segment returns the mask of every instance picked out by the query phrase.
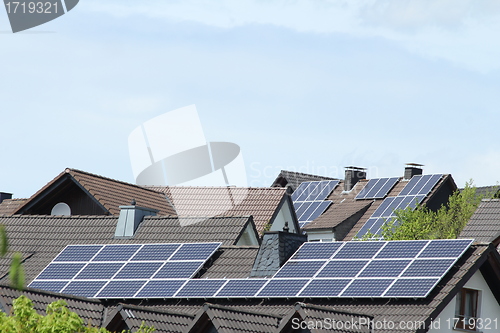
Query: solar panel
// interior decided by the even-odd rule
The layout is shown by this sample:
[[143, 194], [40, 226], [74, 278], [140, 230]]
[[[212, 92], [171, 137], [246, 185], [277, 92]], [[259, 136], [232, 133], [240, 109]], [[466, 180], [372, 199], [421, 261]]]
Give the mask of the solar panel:
[[112, 280], [97, 294], [96, 298], [132, 298], [137, 292], [146, 282], [145, 280], [126, 280], [128, 281], [120, 280]]
[[383, 296], [386, 297], [426, 297], [430, 290], [432, 290], [439, 280], [440, 279], [398, 279], [386, 292]]
[[85, 263], [52, 263], [47, 266], [37, 277], [38, 280], [70, 279], [74, 276], [84, 267]]
[[[333, 243], [305, 243], [287, 263], [273, 277], [257, 296], [291, 297], [292, 292], [302, 286], [304, 287], [296, 297], [302, 296], [306, 297], [425, 297], [440, 279], [444, 276], [470, 245], [472, 240], [452, 240], [381, 241], [363, 242], [356, 241]], [[408, 284], [407, 279], [415, 282], [411, 292], [401, 289]], [[280, 293], [280, 287], [290, 288]], [[310, 282], [305, 282], [304, 278], [309, 278]]]
[[173, 253], [178, 249], [179, 245], [177, 244], [146, 244], [133, 256], [132, 261], [152, 261], [156, 260], [163, 261], [168, 260]]
[[31, 288], [44, 290], [54, 292], [59, 292], [65, 287], [68, 282], [69, 281], [49, 281], [37, 280], [39, 281], [34, 281], [28, 286]]
[[297, 295], [309, 280], [307, 279], [271, 279], [265, 286], [257, 295], [259, 297], [293, 297]]
[[85, 297], [93, 297], [106, 283], [106, 281], [71, 281], [61, 292], [63, 293], [73, 295]]
[[392, 189], [399, 179], [397, 176], [392, 178], [377, 178], [369, 180], [365, 186], [358, 194], [354, 199], [369, 199], [384, 198]]
[[194, 243], [192, 244], [182, 244], [180, 248], [173, 255], [170, 260], [205, 260], [211, 256], [219, 247], [221, 243]]
[[139, 245], [106, 245], [99, 253], [96, 257], [93, 258], [93, 261], [103, 261], [107, 262], [112, 261], [126, 261], [130, 259], [141, 246]]
[[87, 246], [69, 245], [52, 261], [56, 262], [61, 261], [82, 262], [86, 262], [91, 260], [99, 250], [101, 250], [103, 246], [102, 245], [92, 246]]
[[188, 280], [152, 280], [147, 282], [143, 288], [139, 292], [136, 296], [138, 298], [165, 298], [172, 297]]
[[193, 276], [201, 267], [205, 263], [202, 261], [194, 261], [190, 262], [167, 262], [154, 276], [155, 279], [178, 278], [189, 278]]
[[216, 297], [253, 297], [264, 285], [268, 280], [262, 279], [242, 279], [240, 280], [234, 279], [228, 281], [221, 290], [217, 293]]
[[[31, 283], [29, 287], [93, 298], [215, 298], [321, 297], [360, 298], [366, 297], [405, 298], [419, 298], [426, 297], [469, 247], [473, 240], [447, 240], [381, 241], [366, 242], [306, 243], [301, 246], [287, 263], [270, 279], [204, 279], [172, 278], [172, 276], [186, 275], [204, 261], [171, 261], [172, 256], [166, 261], [158, 261], [94, 262], [52, 262], [40, 275], [43, 279], [38, 278]], [[99, 273], [102, 264], [116, 264], [123, 265], [112, 278], [102, 279], [81, 279], [76, 277], [85, 277], [92, 272]], [[79, 266], [84, 268], [77, 271], [73, 277], [69, 277], [68, 270], [75, 272]], [[114, 267], [101, 275], [108, 275], [118, 268]], [[183, 271], [183, 265], [187, 264], [195, 265]], [[59, 268], [68, 269], [55, 276]], [[179, 243], [176, 252], [182, 247]]]
[[471, 244], [471, 240], [467, 239], [460, 239], [454, 240], [434, 240], [419, 254], [418, 258], [433, 258], [452, 257], [456, 257], [461, 255]]
[[156, 272], [164, 263], [158, 262], [130, 262], [125, 265], [115, 277], [117, 279], [148, 279], [152, 277]]
[[415, 258], [429, 242], [426, 240], [416, 240], [412, 241], [394, 241], [388, 242], [384, 248], [377, 254], [376, 259], [383, 259], [392, 258], [396, 259], [403, 258]]
[[289, 261], [283, 265], [281, 269], [273, 277], [279, 278], [296, 277], [298, 278], [303, 277], [303, 278], [307, 277], [311, 277], [327, 262], [322, 260], [323, 261]]
[[377, 261], [372, 261], [363, 271], [358, 277], [398, 277], [401, 273], [408, 265], [412, 261], [408, 260], [381, 260]]
[[[149, 297], [155, 296], [154, 291], [158, 289], [160, 285], [171, 286], [177, 284], [163, 281], [167, 279], [178, 281], [183, 281], [194, 276], [222, 243], [180, 243], [175, 244], [143, 244], [83, 245], [71, 245], [65, 248], [39, 275], [28, 287], [37, 287], [56, 292], [60, 292], [65, 287], [64, 292], [79, 296], [103, 298], [126, 298], [133, 297], [138, 290], [147, 283], [142, 295]], [[166, 296], [169, 292], [167, 288], [165, 292], [161, 291], [157, 297], [170, 297], [174, 294]], [[157, 282], [149, 284], [152, 280]]]
[[304, 297], [334, 297], [338, 296], [351, 280], [349, 279], [317, 279], [312, 281], [300, 292], [299, 296]]
[[439, 277], [445, 274], [455, 261], [455, 259], [417, 259], [409, 266], [402, 276], [405, 277]]
[[317, 275], [316, 277], [323, 278], [351, 278], [356, 277], [362, 269], [366, 266], [369, 261], [365, 260], [357, 260], [353, 261], [345, 260], [335, 260], [329, 262]]
[[394, 281], [393, 279], [367, 279], [363, 280], [359, 279], [353, 281], [342, 294], [342, 296], [347, 297], [380, 297], [385, 291]]
[[[395, 211], [399, 210], [403, 210], [409, 207], [414, 210], [425, 198], [439, 181], [442, 177], [441, 173], [434, 175], [419, 175], [412, 177], [397, 197], [387, 197], [377, 208], [361, 229], [357, 233], [356, 238], [362, 238], [369, 232], [374, 235], [374, 239], [382, 239], [382, 226], [389, 221], [394, 220], [396, 227], [399, 222], [393, 219], [396, 217]], [[370, 183], [364, 187], [370, 186], [366, 192], [361, 191], [356, 198], [358, 199], [371, 198], [378, 198], [375, 196], [370, 196], [377, 191], [377, 186], [382, 179], [377, 179], [370, 185]], [[377, 193], [383, 188], [387, 188], [386, 183], [380, 187]]]
[[353, 242], [346, 242], [342, 248], [332, 257], [335, 259], [366, 259], [371, 258], [386, 244], [383, 242], [359, 242], [361, 243]]
[[340, 182], [336, 180], [334, 181], [322, 181], [304, 182], [298, 187], [292, 195], [294, 206], [300, 227], [304, 226], [318, 217], [332, 204], [333, 201], [325, 200]]
[[291, 258], [292, 260], [309, 259], [328, 259], [341, 247], [342, 243], [334, 242], [307, 242], [303, 244]]
[[211, 297], [215, 295], [218, 290], [227, 282], [226, 280], [212, 279], [192, 279], [187, 282], [178, 292], [175, 297], [200, 298]]
[[122, 263], [90, 263], [73, 279], [111, 279], [120, 269], [124, 265], [123, 261]]

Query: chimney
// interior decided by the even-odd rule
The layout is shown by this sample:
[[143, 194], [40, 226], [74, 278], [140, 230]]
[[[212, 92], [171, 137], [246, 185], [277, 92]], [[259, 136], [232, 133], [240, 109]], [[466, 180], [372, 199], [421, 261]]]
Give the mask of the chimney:
[[366, 168], [355, 167], [353, 166], [347, 166], [349, 167], [345, 167], [345, 173], [344, 190], [346, 191], [350, 191], [355, 185], [359, 180], [366, 179]]
[[281, 231], [269, 231], [264, 233], [259, 251], [254, 262], [250, 277], [272, 277], [281, 267], [303, 243], [307, 241], [307, 235], [303, 235]]
[[404, 179], [408, 180], [412, 178], [413, 176], [417, 175], [421, 175], [423, 174], [423, 170], [422, 168], [424, 165], [413, 163], [407, 163], [405, 167]]
[[133, 200], [132, 205], [128, 206], [120, 206], [120, 214], [118, 219], [117, 226], [115, 232], [115, 238], [128, 238], [133, 237], [139, 225], [142, 221], [145, 216], [155, 216], [159, 210], [141, 207], [135, 205], [135, 200]]
[[0, 192], [0, 202], [1, 204], [4, 200], [8, 199], [12, 199], [12, 194], [10, 193]]

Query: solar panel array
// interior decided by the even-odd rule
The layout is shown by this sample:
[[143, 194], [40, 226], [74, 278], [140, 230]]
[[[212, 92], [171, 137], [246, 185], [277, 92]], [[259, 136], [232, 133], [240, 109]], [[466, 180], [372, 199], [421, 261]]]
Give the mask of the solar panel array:
[[325, 200], [339, 183], [338, 179], [331, 181], [314, 181], [301, 183], [299, 187], [292, 193], [292, 198], [297, 217], [301, 228], [321, 215], [332, 203], [333, 201]]
[[169, 244], [141, 244], [97, 245], [68, 245], [33, 281], [29, 287], [70, 294], [80, 296], [102, 298], [121, 298], [144, 297], [162, 295], [169, 298], [182, 285], [196, 274], [219, 247], [222, 243], [171, 243]]
[[[159, 257], [169, 257], [161, 263], [173, 262], [183, 245], [175, 244], [177, 250], [170, 253], [162, 253], [162, 247], [171, 244], [158, 244], [160, 252], [151, 252], [152, 245], [139, 246], [147, 251], [137, 251], [132, 253], [132, 249], [123, 248], [132, 254], [123, 267], [113, 277], [105, 279], [79, 279], [79, 275], [88, 267], [78, 269], [77, 265], [99, 263], [94, 261], [107, 246], [98, 246], [98, 253], [90, 246], [69, 246], [31, 283], [30, 287], [94, 298], [264, 298], [272, 297], [283, 298], [311, 298], [318, 297], [363, 298], [367, 297], [384, 298], [425, 298], [435, 286], [469, 247], [473, 240], [457, 240], [438, 240], [351, 242], [305, 242], [284, 266], [271, 279], [201, 279], [177, 278], [177, 269], [168, 269], [173, 275], [168, 278], [156, 276], [161, 269], [149, 276], [153, 268], [146, 265], [147, 269], [140, 265], [124, 271], [127, 264], [139, 264], [153, 262]], [[189, 247], [193, 248], [198, 247], [205, 255], [192, 255], [197, 259], [209, 256], [220, 244], [204, 243]], [[104, 258], [122, 259], [129, 254], [121, 256], [115, 250], [104, 252]], [[114, 268], [95, 270], [102, 276], [109, 276]], [[49, 269], [54, 264], [69, 265], [63, 269], [53, 267]], [[122, 279], [115, 278], [120, 272], [125, 272]], [[190, 251], [185, 251], [181, 257], [188, 255]], [[109, 266], [114, 262], [105, 263]], [[190, 270], [192, 276], [195, 270]]]
[[433, 175], [421, 175], [413, 176], [397, 197], [387, 197], [375, 211], [356, 235], [357, 238], [361, 238], [369, 232], [375, 236], [373, 238], [382, 238], [382, 226], [396, 216], [394, 211], [405, 209], [410, 206], [413, 209], [424, 200], [441, 178], [443, 174], [435, 174]]
[[382, 199], [386, 197], [389, 192], [392, 189], [399, 179], [399, 177], [392, 178], [379, 178], [371, 179], [365, 186], [358, 194], [354, 199]]

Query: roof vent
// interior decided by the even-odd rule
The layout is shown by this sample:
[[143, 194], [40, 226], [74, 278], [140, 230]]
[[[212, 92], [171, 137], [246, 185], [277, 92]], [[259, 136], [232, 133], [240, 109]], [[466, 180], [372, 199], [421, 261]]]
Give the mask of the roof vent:
[[423, 174], [423, 170], [422, 168], [424, 165], [413, 163], [407, 163], [405, 167], [404, 179], [410, 180], [413, 176], [417, 175], [421, 175]]
[[359, 180], [366, 179], [366, 168], [357, 167], [351, 166], [347, 166], [349, 167], [345, 167], [345, 173], [344, 190], [346, 191], [350, 191], [355, 185]]
[[158, 210], [149, 208], [141, 207], [134, 205], [129, 206], [120, 206], [120, 214], [118, 220], [117, 226], [115, 232], [115, 238], [128, 238], [133, 237], [139, 225], [142, 221], [145, 216], [155, 216], [158, 212]]

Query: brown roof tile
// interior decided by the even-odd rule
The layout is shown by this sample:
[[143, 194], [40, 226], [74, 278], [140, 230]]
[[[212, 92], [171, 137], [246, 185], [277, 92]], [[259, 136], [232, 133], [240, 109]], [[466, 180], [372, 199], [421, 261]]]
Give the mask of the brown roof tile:
[[254, 247], [220, 247], [221, 254], [218, 256], [213, 265], [208, 268], [201, 276], [201, 278], [210, 278], [214, 279], [221, 278], [245, 278], [249, 277], [251, 271], [254, 263], [255, 258], [260, 248], [256, 246]]
[[15, 213], [20, 206], [24, 204], [27, 200], [28, 199], [6, 199], [0, 203], [0, 215], [11, 215]]
[[10, 313], [14, 300], [23, 295], [30, 299], [33, 303], [33, 307], [39, 314], [44, 315], [46, 314], [46, 307], [51, 303], [60, 300], [64, 300], [67, 304], [68, 309], [76, 313], [84, 320], [85, 324], [100, 327], [102, 323], [104, 308], [103, 304], [99, 301], [81, 297], [77, 297], [47, 292], [28, 288], [23, 291], [19, 291], [9, 287], [4, 286], [0, 286], [0, 297], [7, 313]]
[[[142, 221], [133, 239], [115, 239], [114, 234], [118, 218], [109, 216], [73, 216], [69, 217], [24, 215], [13, 215], [15, 216], [0, 217], [0, 224], [4, 225], [9, 239], [9, 252], [20, 252], [25, 255], [33, 254], [23, 265], [25, 270], [26, 282], [29, 283], [33, 279], [69, 244], [104, 244], [127, 243], [169, 243], [192, 242], [221, 242], [226, 245], [232, 245], [236, 243], [243, 229], [247, 223], [251, 223], [250, 217], [219, 217], [208, 219], [204, 222], [183, 227], [179, 226], [178, 220], [174, 217], [147, 217]], [[6, 275], [10, 266], [10, 260], [0, 260], [0, 276]]]
[[500, 237], [500, 199], [483, 199], [469, 221], [460, 234], [458, 238], [472, 238], [479, 242], [492, 242], [496, 240]]
[[226, 215], [241, 216], [252, 215], [258, 232], [262, 233], [266, 224], [271, 220], [277, 211], [278, 206], [285, 198], [287, 194], [287, 190], [283, 188], [253, 188], [231, 187], [147, 187], [156, 191], [161, 191], [167, 195], [171, 200], [179, 216], [211, 216]]
[[164, 194], [136, 185], [73, 169], [68, 168], [38, 191], [21, 206], [16, 212], [19, 212], [37, 198], [42, 195], [64, 177], [68, 175], [92, 196], [112, 215], [119, 215], [120, 210], [118, 206], [129, 205], [134, 198], [138, 206], [142, 206], [159, 210], [159, 215], [176, 215], [175, 211], [166, 198]]

